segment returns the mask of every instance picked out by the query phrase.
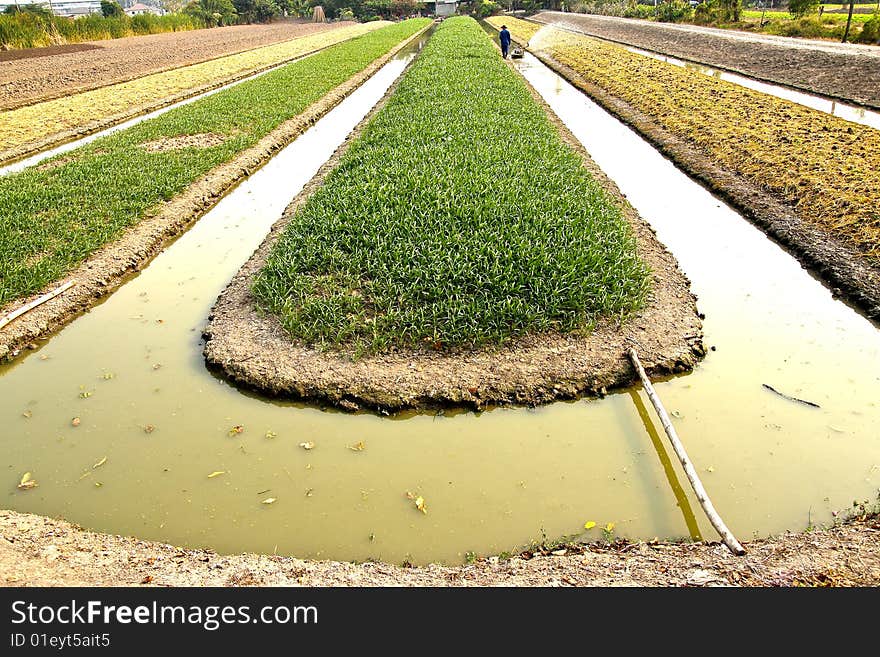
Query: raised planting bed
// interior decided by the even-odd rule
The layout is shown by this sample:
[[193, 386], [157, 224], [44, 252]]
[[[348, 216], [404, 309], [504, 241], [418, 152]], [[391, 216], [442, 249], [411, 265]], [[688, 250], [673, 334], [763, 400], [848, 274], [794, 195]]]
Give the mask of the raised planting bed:
[[0, 124], [0, 161], [15, 159], [81, 135], [91, 133], [130, 118], [224, 85], [241, 78], [377, 29], [388, 23], [383, 22], [351, 25], [302, 37], [201, 63], [149, 75], [132, 80], [9, 110]]
[[679, 371], [689, 368], [702, 353], [694, 301], [673, 261], [612, 185], [512, 68], [472, 18], [445, 19], [386, 102], [297, 198], [267, 240], [220, 297], [207, 331], [206, 357], [237, 381], [276, 394], [327, 401], [352, 410], [363, 406], [386, 410], [447, 404], [534, 403], [592, 392], [632, 379], [622, 349], [627, 338], [638, 334], [656, 370]]
[[871, 316], [880, 317], [880, 132], [794, 103], [631, 52], [609, 43], [547, 27], [535, 41], [536, 25], [512, 18], [506, 22], [515, 37], [528, 42], [537, 55], [610, 111], [639, 130], [686, 171], [741, 209], [743, 213], [797, 255], [804, 263], [818, 271], [835, 292], [847, 296]]
[[179, 232], [234, 184], [308, 127], [366, 79], [409, 39], [431, 23], [427, 18], [391, 25], [338, 45], [230, 89], [179, 108], [17, 174], [0, 178], [0, 313], [5, 314], [27, 296], [46, 289], [63, 276], [72, 274], [78, 283], [74, 289], [0, 331], [0, 357], [50, 331], [112, 289], [126, 272], [142, 265], [168, 239]]

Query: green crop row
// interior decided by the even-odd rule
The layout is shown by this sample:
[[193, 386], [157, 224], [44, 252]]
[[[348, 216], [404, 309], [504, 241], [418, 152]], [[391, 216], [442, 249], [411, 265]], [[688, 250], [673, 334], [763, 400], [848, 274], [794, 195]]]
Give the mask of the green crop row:
[[359, 353], [380, 351], [392, 346], [472, 346], [500, 341], [527, 332], [588, 330], [600, 316], [628, 314], [643, 303], [648, 289], [648, 269], [637, 256], [635, 239], [619, 207], [583, 166], [580, 157], [565, 144], [518, 74], [508, 67], [475, 20], [454, 16], [441, 24], [383, 109], [372, 120], [326, 178], [321, 188], [294, 213], [253, 285], [256, 296], [265, 309], [276, 314], [293, 339], [324, 348], [340, 345]]
[[[18, 173], [0, 178], [0, 306], [16, 298], [35, 292], [66, 274], [98, 248], [121, 235], [125, 229], [139, 222], [153, 207], [177, 195], [212, 168], [225, 163], [363, 69], [394, 46], [427, 25], [429, 19], [415, 19], [386, 27], [332, 47], [312, 56], [127, 129]], [[208, 135], [202, 146], [178, 138], [189, 135]], [[180, 144], [184, 147], [165, 149], [144, 148], [154, 143]]]

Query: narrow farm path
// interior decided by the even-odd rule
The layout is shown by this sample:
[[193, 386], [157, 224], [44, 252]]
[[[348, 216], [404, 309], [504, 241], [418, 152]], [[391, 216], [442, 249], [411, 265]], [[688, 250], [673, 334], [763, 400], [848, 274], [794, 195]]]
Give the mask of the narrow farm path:
[[531, 18], [536, 21], [578, 31], [582, 33], [729, 70], [759, 79], [875, 108], [880, 108], [880, 85], [876, 82], [880, 68], [880, 47], [780, 37], [688, 25], [670, 24], [612, 17], [556, 12], [542, 12]]

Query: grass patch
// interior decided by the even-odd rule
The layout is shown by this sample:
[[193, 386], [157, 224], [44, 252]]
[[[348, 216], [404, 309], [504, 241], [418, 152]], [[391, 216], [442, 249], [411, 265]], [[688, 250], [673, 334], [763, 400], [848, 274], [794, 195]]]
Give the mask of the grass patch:
[[[306, 108], [424, 26], [429, 19], [416, 19], [389, 26], [331, 47], [311, 57], [177, 109], [47, 162], [63, 162], [59, 166], [34, 168], [0, 178], [0, 306], [16, 298], [33, 293], [70, 271], [98, 248], [121, 235], [125, 229], [139, 222], [155, 206], [174, 197], [211, 169], [227, 161]], [[140, 144], [206, 133], [225, 136], [225, 140], [206, 148], [185, 148], [150, 152]]]
[[585, 330], [600, 316], [627, 314], [642, 304], [648, 289], [647, 267], [637, 258], [634, 238], [619, 209], [582, 165], [580, 157], [564, 144], [521, 78], [507, 66], [475, 20], [457, 16], [443, 21], [382, 111], [377, 114], [315, 194], [292, 217], [255, 282], [254, 291], [262, 305], [278, 316], [292, 338], [317, 346], [353, 346], [356, 352], [376, 352], [391, 346], [470, 346], [501, 341], [524, 332]]
[[186, 31], [204, 27], [201, 22], [190, 16], [180, 13], [162, 16], [142, 15], [132, 17], [126, 16], [110, 18], [95, 13], [71, 19], [52, 15], [42, 4], [43, 11], [22, 11], [17, 13], [0, 15], [0, 48], [9, 49], [30, 48], [61, 44], [167, 32]]
[[[644, 113], [671, 132], [693, 144], [726, 169], [740, 175], [794, 207], [800, 216], [856, 247], [870, 262], [880, 262], [880, 131], [845, 120], [688, 69], [661, 62], [605, 42], [553, 29], [541, 43], [547, 55]], [[534, 26], [512, 18], [505, 20], [515, 37], [521, 28], [528, 34]]]
[[297, 57], [372, 31], [388, 23], [352, 25], [306, 36], [205, 62], [145, 76], [136, 79], [3, 112], [3, 120], [0, 124], [0, 152], [9, 151], [35, 141], [74, 129], [85, 124], [123, 114], [133, 108], [157, 105], [164, 99]]

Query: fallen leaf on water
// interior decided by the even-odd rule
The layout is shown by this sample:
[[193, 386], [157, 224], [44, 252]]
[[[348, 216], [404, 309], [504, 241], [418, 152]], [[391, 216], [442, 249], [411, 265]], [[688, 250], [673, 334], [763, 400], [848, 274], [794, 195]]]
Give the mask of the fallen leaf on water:
[[144, 432], [148, 434], [153, 432], [155, 430], [155, 426], [151, 424], [148, 424], [143, 426], [143, 428]]
[[416, 498], [415, 503], [416, 508], [424, 514], [427, 514], [427, 510], [425, 505], [425, 501], [423, 497], [420, 496]]
[[208, 478], [214, 478], [218, 476], [222, 475], [226, 473], [226, 471], [214, 471], [208, 475]]
[[103, 465], [107, 462], [107, 457], [105, 456], [93, 465], [93, 469], [95, 469]]
[[584, 528], [588, 530], [593, 528], [595, 527], [597, 523], [593, 521], [588, 521], [584, 524]]
[[241, 434], [244, 430], [244, 429], [243, 425], [235, 425], [228, 432], [230, 436], [238, 434]]
[[79, 417], [73, 417], [71, 421], [71, 425], [74, 427], [78, 427], [80, 425], [81, 421]]
[[32, 478], [31, 472], [27, 472], [23, 474], [17, 487], [18, 489], [27, 490], [38, 486], [37, 482]]
[[266, 505], [273, 504], [276, 500], [276, 498], [270, 497], [270, 498], [263, 499], [261, 503]]
[[277, 437], [277, 433], [273, 431], [270, 430], [266, 432], [265, 437], [268, 439], [273, 439]]
[[316, 444], [312, 441], [306, 441], [308, 442], [303, 442], [299, 444], [300, 447], [306, 450], [310, 450], [314, 448]]
[[355, 451], [362, 451], [364, 450], [366, 446], [364, 441], [358, 441], [357, 443], [348, 446], [348, 449]]

